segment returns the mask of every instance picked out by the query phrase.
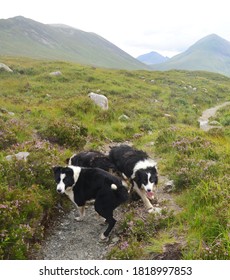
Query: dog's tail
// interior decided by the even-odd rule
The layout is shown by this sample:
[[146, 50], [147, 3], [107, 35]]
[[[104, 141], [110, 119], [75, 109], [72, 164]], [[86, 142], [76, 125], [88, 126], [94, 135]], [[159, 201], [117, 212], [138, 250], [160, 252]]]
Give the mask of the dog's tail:
[[123, 203], [128, 200], [128, 191], [126, 187], [122, 184], [119, 184], [117, 185], [113, 183], [112, 185], [111, 183], [111, 188], [114, 192], [114, 193], [118, 200], [118, 205], [122, 203]]

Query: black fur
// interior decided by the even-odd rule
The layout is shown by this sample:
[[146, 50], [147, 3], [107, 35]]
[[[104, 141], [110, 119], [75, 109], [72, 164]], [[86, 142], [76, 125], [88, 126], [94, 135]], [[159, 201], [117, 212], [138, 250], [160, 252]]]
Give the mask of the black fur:
[[132, 187], [139, 196], [140, 196], [149, 212], [153, 211], [153, 207], [149, 200], [151, 200], [154, 198], [154, 194], [155, 188], [158, 182], [158, 176], [156, 167], [156, 163], [143, 151], [135, 149], [127, 145], [119, 145], [121, 146], [112, 147], [110, 151], [109, 156], [110, 161], [114, 164], [117, 169], [117, 171], [130, 180]]
[[85, 167], [96, 168], [100, 168], [106, 171], [113, 171], [115, 170], [115, 166], [113, 165], [109, 159], [109, 157], [98, 151], [84, 151], [74, 155], [69, 159], [67, 159], [67, 163], [70, 165]]
[[[55, 167], [53, 168], [56, 184], [57, 182], [57, 191], [60, 184], [64, 188], [63, 192], [70, 196], [71, 191], [73, 192], [74, 202], [78, 207], [84, 207], [87, 200], [95, 199], [94, 207], [96, 212], [101, 216], [105, 218], [107, 223], [108, 223], [108, 227], [104, 233], [104, 237], [107, 237], [116, 223], [116, 221], [113, 216], [113, 210], [128, 199], [128, 193], [127, 189], [123, 186], [121, 180], [107, 172], [98, 168], [86, 168], [69, 166], [67, 167]], [[61, 174], [65, 174], [65, 178], [61, 181]], [[80, 176], [76, 176], [77, 173]]]
[[[141, 171], [137, 171], [134, 178], [130, 178], [133, 174], [135, 165], [140, 161], [148, 160], [150, 158], [149, 157], [146, 152], [140, 150], [134, 149], [134, 148], [127, 145], [119, 145], [121, 146], [116, 146], [111, 148], [109, 155], [110, 160], [115, 166], [119, 172], [123, 173], [126, 177], [130, 179], [134, 179], [140, 188], [141, 175]], [[144, 171], [152, 173], [155, 178], [153, 178], [155, 184], [159, 183], [158, 182], [156, 167], [147, 167], [149, 168]]]

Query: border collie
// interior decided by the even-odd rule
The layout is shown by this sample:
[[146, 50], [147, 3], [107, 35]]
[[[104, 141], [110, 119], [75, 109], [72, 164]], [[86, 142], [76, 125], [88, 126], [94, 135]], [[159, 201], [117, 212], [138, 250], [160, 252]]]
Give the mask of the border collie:
[[109, 157], [98, 151], [84, 151], [77, 154], [74, 154], [71, 158], [67, 159], [67, 164], [69, 165], [85, 167], [95, 168], [100, 168], [106, 171], [110, 172], [114, 172], [115, 168], [115, 166], [110, 162]]
[[57, 184], [57, 192], [61, 193], [65, 193], [70, 199], [79, 209], [80, 216], [75, 219], [78, 221], [82, 221], [85, 215], [85, 205], [88, 200], [95, 199], [94, 206], [97, 213], [101, 216], [106, 219], [106, 223], [108, 223], [108, 226], [104, 233], [102, 233], [100, 237], [103, 241], [106, 239], [113, 228], [116, 222], [113, 216], [113, 210], [123, 203], [128, 199], [128, 193], [127, 189], [123, 186], [121, 180], [107, 172], [101, 169], [97, 168], [85, 168], [73, 166], [63, 167], [57, 166], [53, 168], [55, 180]]
[[143, 202], [149, 213], [156, 211], [153, 206], [149, 201], [154, 198], [154, 192], [156, 188], [158, 181], [158, 176], [157, 171], [156, 162], [149, 157], [146, 153], [140, 150], [137, 150], [127, 145], [116, 146], [111, 148], [109, 155], [110, 160], [116, 167], [118, 171], [122, 173], [122, 176], [130, 180], [132, 184], [132, 186], [135, 191], [141, 198]]

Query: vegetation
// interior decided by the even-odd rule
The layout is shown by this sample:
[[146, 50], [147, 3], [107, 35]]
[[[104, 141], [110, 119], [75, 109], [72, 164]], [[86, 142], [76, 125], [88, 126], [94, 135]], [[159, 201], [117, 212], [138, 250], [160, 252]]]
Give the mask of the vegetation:
[[186, 51], [175, 56], [163, 63], [156, 65], [152, 65], [151, 68], [158, 70], [183, 69], [186, 70], [203, 70], [222, 74], [228, 76], [230, 75], [229, 63], [230, 61], [230, 42], [222, 38], [215, 34], [211, 34], [201, 39], [194, 44], [188, 49]]
[[37, 59], [62, 60], [101, 67], [132, 70], [137, 69], [148, 69], [146, 65], [140, 62], [110, 42], [96, 34], [91, 32], [85, 32], [69, 26], [60, 24], [43, 24], [38, 22], [21, 16], [17, 16], [9, 19], [0, 19], [0, 35], [1, 39], [0, 44], [0, 55], [17, 56], [23, 56]]
[[[205, 132], [199, 129], [197, 120], [203, 110], [229, 100], [230, 80], [225, 76], [203, 72], [172, 71], [162, 72], [108, 70], [62, 62], [51, 62], [18, 58], [3, 57], [0, 59], [12, 69], [13, 73], [0, 71], [0, 201], [0, 259], [30, 259], [30, 252], [42, 240], [47, 223], [52, 218], [58, 203], [63, 202], [56, 193], [52, 170], [52, 165], [65, 164], [65, 159], [76, 152], [85, 149], [98, 149], [111, 141], [122, 142], [129, 139], [138, 147], [159, 158], [159, 172], [174, 180], [175, 186], [174, 195], [182, 211], [176, 214], [164, 209], [162, 217], [145, 214], [133, 203], [127, 207], [121, 226], [121, 241], [107, 256], [112, 259], [121, 259], [154, 258], [166, 244], [175, 242], [182, 237], [184, 241], [182, 259], [229, 259], [230, 250], [229, 233], [229, 185], [230, 163], [229, 158], [230, 144], [229, 107], [223, 108], [218, 112], [216, 119], [224, 127]], [[98, 91], [109, 98], [109, 111], [104, 111], [95, 105], [87, 96], [90, 91]], [[5, 157], [22, 151], [31, 153], [26, 161], [14, 159], [9, 162]], [[61, 76], [52, 76], [48, 73], [60, 70]], [[118, 118], [125, 114], [128, 118]]]

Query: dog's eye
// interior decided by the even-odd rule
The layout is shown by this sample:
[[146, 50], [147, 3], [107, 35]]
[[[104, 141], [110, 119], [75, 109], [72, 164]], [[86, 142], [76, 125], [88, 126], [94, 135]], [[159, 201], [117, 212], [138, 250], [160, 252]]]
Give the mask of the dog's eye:
[[151, 176], [149, 180], [151, 183], [155, 183], [156, 181], [156, 177], [155, 176]]
[[67, 188], [69, 184], [70, 183], [68, 178], [66, 178], [63, 180], [63, 184], [64, 183]]
[[143, 184], [146, 185], [147, 185], [148, 181], [147, 183], [147, 179], [143, 179]]

